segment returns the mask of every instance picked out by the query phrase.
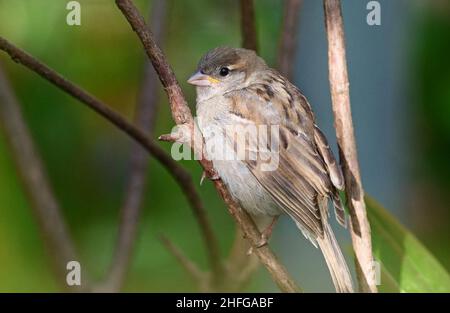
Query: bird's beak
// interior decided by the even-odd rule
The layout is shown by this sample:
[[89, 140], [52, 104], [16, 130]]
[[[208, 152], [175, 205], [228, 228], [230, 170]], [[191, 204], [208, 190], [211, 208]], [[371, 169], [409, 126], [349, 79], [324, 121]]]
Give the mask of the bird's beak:
[[220, 81], [208, 75], [204, 74], [199, 71], [199, 72], [194, 73], [188, 80], [187, 82], [190, 84], [197, 86], [211, 86], [219, 82]]

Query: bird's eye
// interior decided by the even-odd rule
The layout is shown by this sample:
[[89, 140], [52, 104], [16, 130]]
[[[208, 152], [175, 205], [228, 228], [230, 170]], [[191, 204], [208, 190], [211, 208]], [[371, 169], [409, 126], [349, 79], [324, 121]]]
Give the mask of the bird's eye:
[[222, 67], [220, 70], [219, 74], [222, 76], [227, 76], [229, 74], [230, 70], [226, 67]]

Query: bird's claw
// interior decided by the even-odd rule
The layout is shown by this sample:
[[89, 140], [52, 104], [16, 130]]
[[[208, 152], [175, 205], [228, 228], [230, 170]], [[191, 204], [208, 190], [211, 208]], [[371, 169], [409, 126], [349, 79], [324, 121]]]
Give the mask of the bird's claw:
[[191, 134], [191, 132], [188, 125], [184, 124], [180, 124], [180, 125], [175, 126], [170, 134], [166, 134], [159, 136], [158, 140], [162, 141], [175, 142], [183, 144], [188, 143], [190, 142]]
[[203, 170], [202, 175], [200, 181], [200, 187], [202, 185], [204, 180], [206, 177], [206, 172], [204, 171]]
[[208, 177], [211, 180], [216, 180], [220, 179], [220, 177], [216, 171], [212, 171], [214, 172], [209, 174], [205, 171], [203, 171], [202, 174], [200, 181], [200, 185], [202, 185], [204, 180], [204, 179]]
[[262, 232], [261, 237], [256, 246], [256, 248], [260, 248], [268, 244], [268, 238], [266, 234]]
[[258, 249], [263, 247], [267, 245], [268, 243], [268, 238], [266, 234], [262, 233], [261, 236], [260, 240], [258, 241], [254, 247], [249, 248], [246, 254], [249, 256], [253, 253], [255, 247], [256, 248]]
[[[274, 217], [273, 217], [272, 221], [268, 226], [267, 228], [262, 231], [261, 236], [259, 240], [254, 247], [259, 248], [266, 246], [268, 243], [270, 237], [271, 237], [273, 230], [273, 228], [277, 221], [279, 217], [280, 216], [276, 216]], [[253, 247], [251, 247], [247, 253], [249, 256], [253, 251]]]
[[212, 174], [213, 175], [210, 175], [209, 179], [214, 180], [212, 181], [216, 180], [219, 180], [220, 178], [219, 174], [214, 170]]

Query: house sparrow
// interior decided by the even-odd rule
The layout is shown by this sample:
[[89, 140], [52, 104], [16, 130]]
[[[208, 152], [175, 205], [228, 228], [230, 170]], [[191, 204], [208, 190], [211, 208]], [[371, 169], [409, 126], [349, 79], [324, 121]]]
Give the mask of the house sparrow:
[[[345, 227], [346, 223], [345, 214], [338, 191], [344, 189], [344, 182], [341, 170], [337, 164], [324, 135], [317, 126], [310, 104], [298, 89], [279, 73], [270, 67], [253, 51], [239, 48], [219, 47], [208, 52], [201, 59], [196, 73], [191, 76], [187, 82], [196, 86], [197, 96], [196, 110], [198, 127], [204, 137], [207, 154], [211, 159], [218, 174], [228, 188], [231, 194], [248, 213], [270, 216], [288, 215], [294, 220], [301, 231], [315, 246], [320, 246], [337, 292], [353, 292], [350, 273], [328, 221], [328, 203], [330, 199], [333, 203], [337, 220]], [[229, 131], [252, 126], [268, 126], [278, 131], [261, 145], [259, 134], [249, 132], [243, 135]], [[268, 146], [275, 146], [277, 161], [275, 168], [264, 169], [263, 165], [267, 164]], [[244, 142], [246, 158], [238, 157], [237, 141]], [[215, 154], [218, 150], [226, 151], [220, 158]]]

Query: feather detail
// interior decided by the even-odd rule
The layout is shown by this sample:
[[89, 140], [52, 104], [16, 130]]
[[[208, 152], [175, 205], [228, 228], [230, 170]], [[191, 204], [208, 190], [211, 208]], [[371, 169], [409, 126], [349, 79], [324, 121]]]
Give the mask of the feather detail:
[[336, 161], [332, 152], [329, 146], [326, 138], [320, 129], [315, 124], [314, 129], [314, 135], [316, 143], [326, 165], [332, 182], [335, 187], [339, 190], [344, 190], [344, 180], [342, 172]]
[[[324, 236], [316, 240], [323, 254], [332, 278], [335, 288], [338, 293], [353, 292], [352, 279], [347, 265], [337, 241], [329, 224], [325, 220], [324, 225]], [[326, 211], [328, 202], [326, 198], [318, 199], [319, 204], [321, 207], [321, 211]]]
[[340, 199], [339, 191], [335, 189], [333, 192], [332, 197], [332, 204], [333, 202], [334, 211], [336, 219], [341, 226], [345, 228], [347, 227], [347, 222], [346, 215], [341, 198]]

